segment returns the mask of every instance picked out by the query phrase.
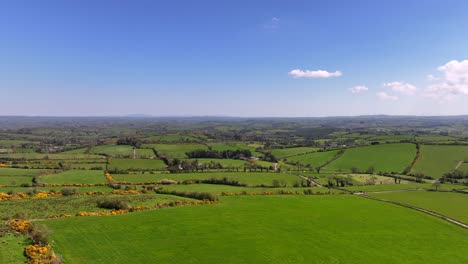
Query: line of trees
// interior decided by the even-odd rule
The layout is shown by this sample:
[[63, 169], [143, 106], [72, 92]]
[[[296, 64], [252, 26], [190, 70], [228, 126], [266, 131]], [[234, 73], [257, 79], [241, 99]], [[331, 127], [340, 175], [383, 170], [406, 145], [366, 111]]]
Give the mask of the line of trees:
[[209, 150], [194, 150], [196, 151], [187, 152], [186, 155], [190, 158], [201, 158], [222, 159], [244, 159], [249, 158], [253, 155], [252, 154], [250, 150], [227, 150], [223, 151]]

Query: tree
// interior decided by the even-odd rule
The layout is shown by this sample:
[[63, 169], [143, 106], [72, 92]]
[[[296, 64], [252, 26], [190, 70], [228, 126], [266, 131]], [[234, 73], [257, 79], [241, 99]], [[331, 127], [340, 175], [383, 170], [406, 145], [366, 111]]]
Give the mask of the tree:
[[436, 180], [432, 185], [435, 189], [437, 191], [438, 191], [441, 185], [440, 181]]

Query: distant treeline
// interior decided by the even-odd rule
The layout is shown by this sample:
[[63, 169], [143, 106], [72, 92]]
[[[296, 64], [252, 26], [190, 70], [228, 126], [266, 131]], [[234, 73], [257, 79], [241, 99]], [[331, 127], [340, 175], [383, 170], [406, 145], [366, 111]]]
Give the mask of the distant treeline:
[[209, 150], [194, 150], [196, 151], [187, 152], [186, 155], [190, 158], [200, 158], [221, 159], [236, 159], [249, 158], [253, 155], [252, 154], [250, 150], [227, 150], [223, 151]]

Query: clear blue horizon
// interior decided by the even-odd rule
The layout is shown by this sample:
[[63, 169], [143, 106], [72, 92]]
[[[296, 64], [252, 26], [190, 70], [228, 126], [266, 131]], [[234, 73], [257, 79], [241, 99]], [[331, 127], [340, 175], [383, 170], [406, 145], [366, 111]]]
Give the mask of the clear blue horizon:
[[0, 90], [1, 94], [0, 115], [59, 116], [119, 116], [139, 113], [156, 116], [192, 116], [283, 117], [372, 115], [468, 115], [468, 24], [468, 1], [178, 1], [18, 1], [0, 2]]

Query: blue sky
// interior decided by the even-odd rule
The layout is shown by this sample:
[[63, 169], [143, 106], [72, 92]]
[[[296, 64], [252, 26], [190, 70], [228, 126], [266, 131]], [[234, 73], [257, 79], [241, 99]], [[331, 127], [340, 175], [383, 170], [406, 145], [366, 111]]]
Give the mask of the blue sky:
[[285, 116], [323, 116], [372, 114], [431, 115], [468, 114], [468, 1], [462, 1], [266, 1], [47, 1], [4, 0], [0, 5], [0, 115], [77, 115], [82, 116], [123, 115], [139, 113], [161, 116], [174, 115]]

